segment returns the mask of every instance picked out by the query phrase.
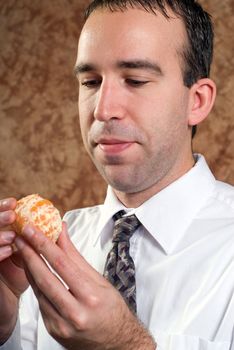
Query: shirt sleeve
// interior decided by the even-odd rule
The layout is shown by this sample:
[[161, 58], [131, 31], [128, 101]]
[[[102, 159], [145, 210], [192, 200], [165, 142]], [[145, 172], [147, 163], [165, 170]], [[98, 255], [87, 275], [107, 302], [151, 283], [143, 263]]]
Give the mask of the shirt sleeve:
[[157, 346], [157, 350], [173, 350], [177, 349], [182, 350], [230, 350], [231, 345], [229, 341], [212, 341], [200, 338], [201, 337], [191, 335], [179, 334], [172, 334], [158, 333], [156, 339]]
[[35, 297], [31, 288], [29, 287], [26, 291], [22, 296], [20, 300], [19, 311], [19, 316], [14, 330], [12, 334], [8, 340], [1, 346], [0, 345], [0, 350], [36, 350], [37, 348], [38, 317], [39, 313], [38, 303]]
[[0, 345], [0, 350], [20, 350], [22, 349], [20, 343], [21, 345], [20, 334], [20, 323], [19, 319], [18, 319], [14, 330], [12, 334], [8, 340], [1, 346]]

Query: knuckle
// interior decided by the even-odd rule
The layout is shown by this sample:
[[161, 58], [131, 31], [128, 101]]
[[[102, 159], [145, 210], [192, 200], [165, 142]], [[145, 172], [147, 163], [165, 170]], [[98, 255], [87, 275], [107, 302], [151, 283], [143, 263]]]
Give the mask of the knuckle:
[[50, 242], [48, 242], [48, 240], [45, 235], [40, 229], [39, 227], [31, 225], [32, 224], [26, 224], [23, 228], [22, 232], [25, 239], [30, 242], [32, 246], [33, 246], [41, 253], [46, 249]]
[[45, 279], [40, 277], [37, 277], [36, 282], [36, 283], [38, 290], [43, 290], [45, 286]]
[[95, 294], [89, 294], [87, 298], [87, 303], [90, 308], [97, 308], [100, 304], [100, 298]]
[[89, 322], [88, 314], [86, 311], [86, 309], [81, 309], [78, 311], [73, 307], [67, 307], [67, 304], [66, 307], [66, 311], [64, 311], [64, 315], [66, 320], [68, 320], [70, 327], [70, 331], [74, 331], [77, 332], [86, 330], [88, 326]]
[[71, 332], [69, 327], [63, 324], [58, 328], [59, 332], [59, 336], [65, 340], [68, 339], [70, 339], [71, 335]]
[[99, 307], [100, 303], [100, 300], [96, 295], [92, 294], [94, 295], [89, 295], [89, 296], [86, 300], [86, 305], [84, 308], [80, 309], [79, 308], [79, 312], [74, 312], [74, 310], [70, 310], [68, 317], [70, 320], [73, 327], [76, 331], [81, 331], [83, 332], [88, 330], [90, 326], [90, 319], [91, 315], [95, 312], [95, 309]]
[[71, 322], [75, 330], [76, 329], [78, 331], [86, 331], [88, 329], [89, 321], [87, 313], [85, 312], [80, 311], [79, 314], [73, 314], [71, 318]]
[[72, 333], [70, 327], [62, 321], [58, 321], [58, 322], [55, 328], [52, 332], [53, 332], [55, 336], [57, 336], [61, 339], [67, 340], [71, 338]]
[[65, 268], [66, 264], [65, 265], [64, 257], [60, 255], [57, 255], [54, 260], [53, 265], [54, 268], [57, 272], [57, 270], [59, 271], [64, 268]]
[[46, 243], [44, 239], [40, 240], [38, 243], [38, 247], [39, 251], [43, 252], [45, 247], [46, 247]]
[[3, 233], [3, 231], [0, 231], [0, 247], [3, 245], [5, 245]]
[[31, 241], [34, 241], [35, 245], [40, 252], [44, 252], [44, 251], [47, 247], [48, 243], [43, 235], [37, 236], [39, 235], [35, 234], [31, 236]]

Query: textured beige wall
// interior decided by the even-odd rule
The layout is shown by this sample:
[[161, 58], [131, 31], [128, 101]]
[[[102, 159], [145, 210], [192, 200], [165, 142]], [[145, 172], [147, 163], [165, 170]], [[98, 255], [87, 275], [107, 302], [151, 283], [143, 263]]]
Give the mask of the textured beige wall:
[[[75, 0], [9, 0], [0, 2], [0, 197], [12, 195], [19, 197], [30, 193], [37, 192], [53, 200], [62, 212], [71, 208], [89, 205], [102, 201], [105, 191], [105, 185], [84, 151], [80, 134], [77, 107], [77, 84], [72, 72], [76, 54], [77, 42], [82, 20], [82, 10], [87, 1]], [[203, 0], [204, 7], [213, 15], [216, 35], [214, 64], [211, 76], [217, 81], [219, 95], [214, 109], [209, 118], [199, 129], [195, 142], [195, 150], [206, 154], [210, 165], [218, 178], [234, 184], [234, 142], [233, 99], [234, 83], [233, 79], [234, 69], [234, 42], [232, 37], [234, 29], [234, 0]]]

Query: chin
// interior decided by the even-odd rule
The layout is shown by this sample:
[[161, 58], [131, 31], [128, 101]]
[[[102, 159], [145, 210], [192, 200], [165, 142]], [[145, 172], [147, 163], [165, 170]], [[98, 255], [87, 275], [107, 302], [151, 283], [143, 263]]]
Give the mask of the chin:
[[146, 182], [143, 179], [143, 174], [137, 171], [138, 166], [133, 168], [125, 165], [114, 165], [102, 166], [96, 164], [97, 169], [106, 182], [108, 184], [115, 190], [120, 192], [129, 193], [135, 193], [144, 190]]
[[133, 180], [130, 183], [129, 180], [132, 179], [130, 176], [127, 179], [127, 181], [123, 181], [123, 177], [121, 178], [116, 179], [105, 178], [105, 181], [115, 190], [119, 192], [128, 193], [136, 193], [142, 191], [144, 186], [140, 186], [140, 184], [137, 184], [137, 182]]
[[[102, 175], [104, 179], [107, 183], [109, 185], [115, 190], [118, 191], [128, 193], [133, 192], [131, 191], [136, 190], [136, 185], [133, 180], [133, 182], [129, 183], [129, 181], [123, 181], [123, 177], [114, 178], [109, 176], [103, 175]], [[130, 180], [130, 177], [129, 178]]]

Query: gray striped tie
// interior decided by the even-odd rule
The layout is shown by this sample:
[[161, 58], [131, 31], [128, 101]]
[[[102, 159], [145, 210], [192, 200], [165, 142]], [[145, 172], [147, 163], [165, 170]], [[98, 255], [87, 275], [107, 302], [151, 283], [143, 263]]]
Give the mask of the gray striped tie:
[[140, 224], [139, 220], [134, 215], [123, 217], [121, 216], [125, 213], [123, 210], [115, 214], [113, 218], [115, 221], [113, 236], [112, 243], [113, 241], [113, 246], [107, 257], [107, 259], [104, 271], [104, 276], [121, 294], [125, 300], [130, 309], [136, 314], [136, 295], [135, 272], [135, 268], [133, 260], [129, 253], [130, 242], [129, 241], [132, 235], [137, 228]]

